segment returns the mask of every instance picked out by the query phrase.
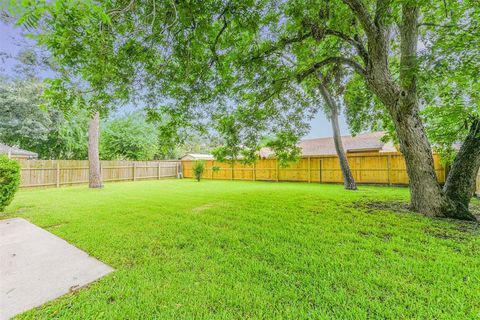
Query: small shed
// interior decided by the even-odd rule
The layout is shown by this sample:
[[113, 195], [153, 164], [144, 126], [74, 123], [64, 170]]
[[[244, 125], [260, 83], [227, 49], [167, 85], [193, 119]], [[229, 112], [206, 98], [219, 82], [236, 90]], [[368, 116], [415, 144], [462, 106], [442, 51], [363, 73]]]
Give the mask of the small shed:
[[179, 159], [182, 160], [214, 160], [214, 156], [210, 154], [200, 154], [192, 153], [188, 153], [186, 154]]
[[22, 160], [35, 159], [39, 158], [37, 153], [21, 149], [17, 147], [11, 147], [7, 145], [0, 143], [0, 154], [6, 155], [11, 159]]

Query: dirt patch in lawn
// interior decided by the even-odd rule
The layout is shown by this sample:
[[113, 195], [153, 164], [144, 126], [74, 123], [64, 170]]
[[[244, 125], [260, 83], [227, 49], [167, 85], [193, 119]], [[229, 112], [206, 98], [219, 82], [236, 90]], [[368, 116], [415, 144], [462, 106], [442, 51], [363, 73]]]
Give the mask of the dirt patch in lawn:
[[430, 226], [425, 228], [424, 231], [426, 234], [442, 239], [447, 240], [451, 239], [456, 241], [467, 240], [472, 237], [477, 237], [479, 234], [479, 226], [478, 222], [463, 221], [455, 220], [451, 220], [454, 225], [454, 228], [448, 229], [443, 226]]
[[366, 201], [360, 201], [353, 204], [353, 208], [365, 210], [368, 213], [378, 213], [378, 211], [391, 211], [400, 213], [404, 213], [411, 212], [409, 208], [409, 204], [405, 202], [399, 201]]
[[[433, 219], [449, 220], [454, 226], [453, 230], [447, 230], [443, 227], [431, 227], [425, 228], [424, 232], [438, 238], [445, 239], [453, 239], [460, 240], [472, 235], [475, 236], [480, 233], [480, 229], [479, 225], [480, 219], [480, 202], [477, 201], [473, 203], [473, 200], [470, 209], [477, 218], [477, 222], [457, 220], [456, 219], [432, 218]], [[390, 211], [398, 213], [406, 213], [419, 214], [410, 210], [408, 202], [396, 201], [360, 201], [354, 203], [352, 207], [356, 209], [361, 209], [370, 214], [376, 214], [380, 211]]]

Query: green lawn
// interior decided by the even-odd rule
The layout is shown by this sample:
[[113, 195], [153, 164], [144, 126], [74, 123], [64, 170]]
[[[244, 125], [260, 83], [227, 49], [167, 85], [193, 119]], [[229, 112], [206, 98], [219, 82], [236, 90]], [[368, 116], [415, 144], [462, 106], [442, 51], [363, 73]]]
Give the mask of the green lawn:
[[19, 318], [52, 319], [280, 319], [480, 319], [480, 237], [476, 224], [426, 218], [412, 213], [395, 213], [390, 211], [362, 208], [354, 203], [376, 200], [407, 201], [408, 189], [363, 186], [356, 192], [348, 192], [338, 185], [287, 183], [208, 181], [197, 182], [185, 179], [107, 184], [103, 190], [90, 190], [86, 187], [21, 190], [2, 218], [23, 217], [59, 236], [115, 268], [115, 272], [86, 288], [24, 314]]

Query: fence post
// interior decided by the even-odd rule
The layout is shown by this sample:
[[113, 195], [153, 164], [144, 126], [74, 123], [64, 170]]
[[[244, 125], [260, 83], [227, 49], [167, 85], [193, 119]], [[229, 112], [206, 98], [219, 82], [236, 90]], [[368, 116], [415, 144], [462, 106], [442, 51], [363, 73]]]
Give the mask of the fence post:
[[253, 164], [253, 181], [256, 181], [256, 160]]
[[232, 160], [231, 173], [231, 180], [234, 180], [234, 160]]
[[136, 181], [136, 162], [133, 162], [132, 169], [133, 182], [134, 181]]
[[158, 180], [161, 178], [161, 164], [162, 163], [158, 162], [158, 167], [157, 172], [158, 178], [157, 176]]
[[312, 182], [311, 181], [311, 157], [308, 157], [308, 183]]
[[279, 179], [279, 162], [277, 157], [276, 162], [276, 180], [278, 183]]
[[391, 177], [390, 179], [391, 171], [391, 156], [390, 153], [387, 157], [387, 173], [388, 185], [391, 186]]
[[[447, 182], [446, 181], [446, 177], [447, 179], [450, 169], [450, 165], [448, 164], [446, 164], [444, 168], [444, 176], [443, 183]], [[477, 176], [478, 178], [478, 173]]]
[[59, 160], [57, 160], [56, 163], [56, 187], [59, 188], [60, 186], [60, 167]]
[[323, 182], [322, 175], [323, 163], [323, 159], [320, 158], [319, 161], [320, 161], [319, 166], [319, 182], [321, 183]]

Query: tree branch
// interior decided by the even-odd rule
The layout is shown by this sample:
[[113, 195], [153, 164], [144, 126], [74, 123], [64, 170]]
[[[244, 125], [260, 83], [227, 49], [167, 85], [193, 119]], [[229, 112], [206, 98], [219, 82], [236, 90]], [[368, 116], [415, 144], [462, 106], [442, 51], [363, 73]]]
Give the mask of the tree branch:
[[269, 56], [279, 50], [284, 48], [288, 45], [293, 43], [300, 42], [306, 39], [312, 35], [312, 34], [313, 33], [309, 32], [308, 33], [302, 34], [297, 35], [293, 37], [280, 39], [275, 45], [273, 45], [268, 49], [258, 55], [255, 56], [250, 59], [252, 60], [256, 60], [264, 58]]
[[308, 69], [297, 74], [297, 80], [300, 82], [320, 68], [327, 65], [332, 64], [338, 63], [346, 65], [352, 68], [359, 74], [362, 76], [366, 76], [366, 71], [360, 64], [353, 60], [348, 58], [335, 56], [336, 57], [329, 57], [321, 61], [314, 64]]
[[135, 0], [131, 0], [128, 5], [124, 8], [115, 8], [108, 11], [107, 14], [113, 16], [117, 14], [124, 13], [131, 9], [132, 5], [134, 4]]
[[453, 24], [440, 24], [428, 22], [418, 23], [418, 27], [427, 26], [425, 27], [443, 28], [452, 29], [457, 28], [465, 32], [467, 32], [469, 31], [465, 29], [463, 25]]
[[223, 20], [223, 25], [221, 29], [217, 35], [215, 39], [213, 44], [211, 46], [211, 48], [210, 48], [213, 55], [212, 62], [211, 60], [210, 66], [214, 61], [218, 61], [218, 56], [216, 50], [217, 45], [219, 40], [221, 36], [228, 26], [228, 22], [225, 17], [224, 15], [222, 16]]
[[379, 29], [380, 29], [384, 26], [385, 18], [389, 13], [391, 9], [391, 4], [392, 0], [377, 0], [376, 7], [374, 22], [375, 26]]
[[367, 9], [362, 1], [363, 0], [343, 0], [344, 3], [347, 4], [354, 13], [359, 20], [366, 32], [369, 37], [369, 38], [373, 36], [376, 30], [376, 28], [373, 20]]
[[322, 97], [324, 100], [331, 113], [330, 117], [333, 118], [334, 115], [338, 113], [336, 102], [334, 100], [328, 88], [328, 85], [326, 80], [324, 76], [319, 72], [318, 71], [317, 76], [317, 77], [319, 81], [318, 87]]
[[416, 91], [416, 76], [415, 72], [416, 66], [418, 34], [418, 22], [419, 10], [417, 6], [404, 4], [402, 7], [402, 23], [400, 27], [400, 82], [402, 89], [412, 92], [412, 93]]
[[325, 32], [326, 35], [330, 35], [335, 36], [341, 39], [350, 44], [357, 49], [358, 53], [362, 59], [365, 64], [368, 64], [369, 58], [368, 53], [362, 42], [358, 39], [352, 38], [350, 37], [346, 34], [339, 31], [328, 29]]

